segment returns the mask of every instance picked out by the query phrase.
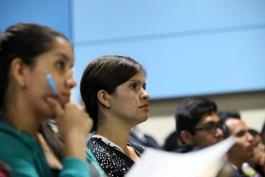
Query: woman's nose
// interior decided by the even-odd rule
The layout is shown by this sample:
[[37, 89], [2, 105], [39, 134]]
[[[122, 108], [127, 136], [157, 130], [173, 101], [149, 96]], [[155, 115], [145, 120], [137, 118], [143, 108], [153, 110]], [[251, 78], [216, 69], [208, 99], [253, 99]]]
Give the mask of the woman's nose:
[[142, 89], [142, 94], [141, 95], [142, 99], [149, 99], [149, 95], [147, 91], [144, 89]]
[[76, 82], [76, 81], [73, 76], [73, 74], [71, 74], [71, 75], [67, 77], [66, 82], [66, 86], [65, 84], [66, 87], [71, 89], [75, 87], [77, 83]]

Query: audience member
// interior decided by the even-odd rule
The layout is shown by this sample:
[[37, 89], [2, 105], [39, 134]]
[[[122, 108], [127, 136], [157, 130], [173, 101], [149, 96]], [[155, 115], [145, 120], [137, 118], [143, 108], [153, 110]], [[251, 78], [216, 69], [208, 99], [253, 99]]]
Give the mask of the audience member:
[[222, 126], [219, 118], [217, 114], [217, 108], [216, 104], [212, 101], [208, 99], [204, 98], [187, 98], [178, 106], [175, 117], [176, 123], [176, 130], [179, 137], [178, 137], [182, 145], [177, 147], [174, 151], [179, 152], [188, 152], [202, 148], [204, 148], [219, 142], [223, 139], [223, 135]]
[[176, 131], [174, 131], [170, 133], [166, 138], [164, 142], [163, 149], [163, 150], [168, 151], [173, 151], [177, 149], [177, 148], [181, 143], [179, 141], [178, 135]]
[[93, 131], [96, 133], [91, 137], [87, 145], [101, 165], [108, 176], [119, 177], [123, 177], [131, 167], [139, 158], [143, 150], [142, 146], [131, 144], [128, 139], [131, 128], [144, 121], [148, 118], [149, 108], [148, 100], [149, 96], [145, 89], [146, 85], [145, 78], [145, 72], [142, 65], [129, 57], [121, 56], [102, 56], [91, 62], [86, 68], [82, 76], [80, 89], [82, 99], [85, 105], [87, 111], [94, 121]]
[[[62, 165], [63, 167], [60, 176], [74, 177], [87, 177], [89, 169], [86, 162], [86, 137], [92, 126], [92, 121], [84, 110], [79, 108], [77, 105], [70, 103], [70, 91], [77, 84], [73, 78], [72, 69], [74, 61], [73, 48], [65, 36], [49, 28], [35, 24], [20, 23], [10, 27], [0, 35], [0, 140], [1, 144], [0, 153], [0, 160], [10, 166], [12, 171], [12, 176], [19, 177], [51, 177], [56, 176], [49, 167], [44, 154], [50, 152], [45, 152], [41, 147], [37, 138], [40, 125], [51, 117], [56, 117], [58, 128], [65, 144], [64, 159]], [[53, 93], [46, 79], [47, 73], [52, 75], [57, 88], [57, 93]]]
[[247, 162], [247, 161], [253, 157], [254, 153], [253, 140], [253, 136], [249, 133], [249, 129], [245, 123], [241, 118], [240, 114], [237, 112], [221, 112], [220, 115], [221, 119], [224, 124], [224, 133], [225, 137], [231, 136], [232, 134], [236, 138], [236, 142], [230, 149], [227, 154], [229, 160], [233, 165], [235, 172], [235, 176], [238, 177], [247, 177], [245, 176], [257, 177], [262, 176], [256, 172], [253, 167], [250, 166]]
[[255, 170], [263, 176], [265, 176], [265, 146], [262, 141], [261, 139], [261, 135], [257, 130], [253, 129], [249, 129], [249, 133], [254, 137], [253, 141], [254, 151], [254, 156], [250, 159], [248, 161], [251, 166], [254, 167]]

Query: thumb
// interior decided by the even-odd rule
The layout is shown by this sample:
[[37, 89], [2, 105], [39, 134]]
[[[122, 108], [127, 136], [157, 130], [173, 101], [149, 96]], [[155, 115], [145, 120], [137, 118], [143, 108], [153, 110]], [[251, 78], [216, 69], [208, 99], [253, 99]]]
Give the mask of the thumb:
[[46, 99], [48, 103], [49, 103], [57, 118], [62, 116], [64, 112], [64, 110], [61, 104], [58, 99], [50, 98], [52, 97], [47, 97]]

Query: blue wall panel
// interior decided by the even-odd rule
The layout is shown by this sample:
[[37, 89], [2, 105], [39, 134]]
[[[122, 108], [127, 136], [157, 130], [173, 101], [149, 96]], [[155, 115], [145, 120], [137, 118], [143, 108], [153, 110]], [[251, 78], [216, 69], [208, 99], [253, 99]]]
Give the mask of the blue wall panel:
[[76, 73], [76, 77], [81, 78], [82, 72], [89, 61], [94, 58], [100, 55], [113, 54], [127, 55], [136, 59], [146, 67], [147, 73], [147, 88], [152, 98], [165, 98], [194, 95], [226, 93], [241, 91], [250, 91], [261, 90], [265, 88], [265, 72], [264, 68], [265, 64], [264, 54], [265, 38], [265, 28], [259, 30], [255, 30], [231, 33], [227, 33], [187, 37], [175, 39], [169, 39], [111, 44], [76, 47]]
[[[199, 1], [193, 0], [137, 0], [131, 1], [115, 0], [111, 1], [101, 0], [94, 1], [80, 0], [55, 1], [51, 0], [40, 1], [31, 0], [0, 0], [0, 30], [4, 30], [8, 26], [17, 22], [34, 22], [44, 24], [54, 28], [62, 32], [72, 39], [75, 46], [76, 58], [76, 76], [79, 81], [85, 65], [92, 59], [100, 55], [111, 54], [128, 55], [143, 63], [147, 70], [148, 80], [147, 88], [152, 98], [157, 99], [193, 95], [226, 93], [246, 91], [265, 90], [265, 73], [264, 69], [265, 63], [265, 0], [259, 0], [203, 0]], [[79, 86], [75, 91], [75, 97], [79, 97]]]
[[90, 1], [84, 0], [73, 1], [73, 22], [75, 41], [78, 44], [96, 40], [109, 39], [115, 39], [123, 37], [136, 36], [157, 35], [182, 32], [212, 29], [226, 28], [246, 26], [265, 23], [265, 0], [259, 0], [199, 0], [201, 1], [193, 0], [136, 0], [132, 1], [116, 0], [111, 1], [103, 0]]
[[197, 1], [193, 0], [142, 0], [126, 1], [120, 0], [110, 1], [100, 0], [94, 1], [78, 0], [73, 2], [73, 30], [76, 53], [76, 74], [78, 81], [86, 64], [92, 59], [100, 55], [111, 54], [128, 55], [143, 63], [147, 70], [148, 78], [147, 88], [153, 99], [168, 98], [195, 95], [227, 93], [247, 91], [265, 90], [265, 49], [265, 0], [220, 0], [216, 1], [208, 0]]
[[70, 0], [46, 0], [42, 1], [38, 0], [0, 0], [0, 29], [1, 31], [5, 29], [9, 26], [15, 23], [20, 22], [33, 22], [42, 24], [54, 28], [63, 33], [68, 37], [71, 38], [71, 30], [70, 15], [71, 17], [70, 9], [71, 11], [70, 4]]

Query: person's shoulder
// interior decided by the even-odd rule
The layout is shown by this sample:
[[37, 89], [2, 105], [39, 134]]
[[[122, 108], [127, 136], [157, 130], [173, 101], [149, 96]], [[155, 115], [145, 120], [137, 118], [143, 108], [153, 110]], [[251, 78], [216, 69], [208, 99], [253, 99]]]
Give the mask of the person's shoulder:
[[0, 158], [5, 157], [8, 159], [13, 157], [14, 156], [26, 156], [22, 154], [28, 154], [28, 157], [32, 152], [32, 145], [37, 143], [34, 140], [34, 138], [28, 135], [23, 135], [23, 133], [18, 132], [16, 129], [11, 127], [11, 126], [4, 124], [0, 124], [0, 140], [1, 144], [0, 153]]
[[91, 150], [93, 153], [98, 152], [96, 153], [104, 154], [110, 150], [110, 149], [114, 149], [113, 148], [108, 142], [106, 142], [101, 138], [92, 136], [87, 143], [87, 148]]
[[96, 146], [101, 144], [102, 145], [106, 144], [102, 141], [102, 139], [97, 137], [91, 136], [93, 137], [90, 137], [87, 143], [87, 146], [90, 147]]
[[1, 122], [0, 125], [0, 136], [1, 146], [1, 150], [6, 147], [9, 148], [14, 148], [21, 143], [19, 136], [16, 132], [15, 129], [10, 126], [6, 124]]
[[139, 144], [134, 143], [130, 143], [131, 146], [137, 151], [141, 154], [143, 153], [145, 149], [144, 146], [143, 146]]

